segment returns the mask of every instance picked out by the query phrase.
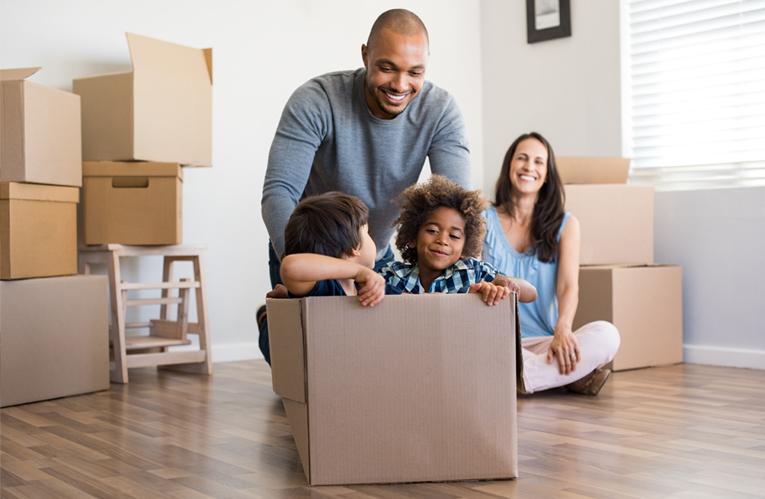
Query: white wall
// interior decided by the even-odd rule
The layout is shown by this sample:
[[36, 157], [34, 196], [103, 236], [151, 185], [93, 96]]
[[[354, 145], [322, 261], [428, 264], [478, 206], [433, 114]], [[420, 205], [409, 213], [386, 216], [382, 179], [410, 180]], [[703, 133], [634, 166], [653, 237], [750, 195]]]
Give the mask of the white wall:
[[492, 198], [494, 185], [505, 153], [511, 142], [522, 133], [534, 130], [540, 132], [550, 141], [557, 155], [621, 155], [621, 119], [619, 2], [614, 0], [571, 1], [572, 36], [533, 44], [526, 43], [526, 12], [525, 1], [484, 0], [481, 4], [481, 26], [484, 114], [483, 118], [485, 170], [484, 189]]
[[744, 188], [667, 192], [659, 192], [656, 197], [655, 256], [658, 261], [679, 264], [683, 268], [685, 362], [765, 369], [765, 326], [761, 315], [765, 308], [765, 200], [765, 187]]
[[[480, 28], [479, 3], [456, 0], [380, 1], [334, 0], [318, 1], [292, 0], [273, 2], [178, 0], [148, 1], [58, 0], [0, 0], [0, 67], [44, 67], [34, 80], [70, 91], [73, 77], [130, 69], [124, 32], [128, 31], [197, 47], [214, 47], [214, 168], [185, 170], [184, 193], [184, 241], [208, 243], [206, 270], [208, 307], [215, 361], [259, 356], [254, 314], [269, 286], [267, 268], [267, 235], [260, 216], [261, 189], [270, 143], [284, 103], [295, 88], [313, 76], [335, 70], [355, 68], [361, 66], [360, 49], [376, 16], [388, 8], [405, 6], [418, 14], [428, 26], [431, 38], [431, 57], [427, 78], [454, 94], [465, 116], [474, 161], [473, 184], [482, 184], [482, 152]], [[159, 277], [159, 261], [146, 264], [132, 266], [133, 273], [150, 280]]]

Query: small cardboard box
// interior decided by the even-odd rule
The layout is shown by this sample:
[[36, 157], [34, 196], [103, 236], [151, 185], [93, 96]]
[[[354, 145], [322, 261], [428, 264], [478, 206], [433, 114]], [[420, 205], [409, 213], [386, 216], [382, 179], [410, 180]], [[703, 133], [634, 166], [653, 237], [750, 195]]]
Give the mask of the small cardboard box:
[[0, 407], [108, 389], [109, 384], [108, 315], [108, 282], [106, 276], [79, 275], [75, 276], [0, 282]]
[[73, 91], [82, 97], [82, 119], [83, 159], [88, 160], [141, 160], [178, 163], [194, 166], [212, 166], [212, 49], [196, 49], [129, 33], [127, 39], [133, 70], [128, 72], [81, 78], [73, 80]]
[[513, 299], [489, 308], [475, 295], [430, 294], [389, 296], [373, 309], [361, 307], [355, 297], [314, 297], [299, 299], [267, 299], [274, 392], [281, 395], [307, 480], [311, 485], [517, 478], [516, 371], [520, 354]]
[[77, 205], [79, 198], [79, 188], [15, 183], [0, 183], [0, 279], [12, 279], [76, 274], [77, 270]]
[[0, 182], [22, 182], [81, 187], [82, 175], [80, 96], [26, 80], [41, 68], [0, 69]]
[[607, 158], [561, 157], [557, 159], [558, 170], [565, 184], [566, 203], [565, 208], [578, 218], [581, 228], [581, 242], [580, 265], [619, 264], [652, 264], [654, 260], [654, 189], [650, 186], [626, 185], [629, 168], [629, 158]]
[[574, 324], [575, 329], [587, 323], [598, 320], [605, 320], [613, 323], [619, 331], [622, 343], [614, 360], [614, 370], [622, 370], [679, 363], [683, 361], [682, 270], [680, 266], [662, 265], [645, 266], [603, 266], [581, 267], [579, 279], [579, 304]]
[[182, 169], [179, 163], [164, 163], [142, 162], [138, 163], [104, 162], [83, 162], [83, 200], [82, 204], [83, 222], [83, 238], [86, 245], [106, 244], [159, 245], [181, 244], [182, 240]]

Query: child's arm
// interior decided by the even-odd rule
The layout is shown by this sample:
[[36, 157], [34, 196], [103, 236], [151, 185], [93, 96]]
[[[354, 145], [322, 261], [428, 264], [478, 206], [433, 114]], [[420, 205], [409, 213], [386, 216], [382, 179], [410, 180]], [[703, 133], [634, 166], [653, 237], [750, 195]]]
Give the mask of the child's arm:
[[537, 297], [536, 288], [526, 280], [518, 278], [512, 278], [498, 274], [494, 280], [493, 283], [499, 286], [505, 286], [518, 293], [518, 300], [523, 303], [535, 301]]
[[318, 281], [333, 279], [339, 280], [346, 279], [352, 279], [361, 285], [358, 296], [362, 306], [373, 306], [380, 302], [384, 296], [385, 284], [384, 279], [372, 270], [357, 263], [340, 258], [336, 258], [317, 254], [304, 253], [288, 255], [282, 261], [280, 271], [282, 279], [289, 292], [296, 296], [304, 296], [312, 290]]

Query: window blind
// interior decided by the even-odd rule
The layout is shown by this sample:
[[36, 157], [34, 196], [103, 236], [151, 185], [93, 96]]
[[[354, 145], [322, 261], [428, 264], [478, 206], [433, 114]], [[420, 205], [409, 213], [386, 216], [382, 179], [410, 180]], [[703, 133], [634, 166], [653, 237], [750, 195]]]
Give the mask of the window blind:
[[751, 185], [765, 185], [765, 0], [624, 0], [627, 49], [625, 80], [626, 104], [625, 115], [627, 152], [633, 159], [632, 182], [653, 184], [662, 189], [678, 189]]

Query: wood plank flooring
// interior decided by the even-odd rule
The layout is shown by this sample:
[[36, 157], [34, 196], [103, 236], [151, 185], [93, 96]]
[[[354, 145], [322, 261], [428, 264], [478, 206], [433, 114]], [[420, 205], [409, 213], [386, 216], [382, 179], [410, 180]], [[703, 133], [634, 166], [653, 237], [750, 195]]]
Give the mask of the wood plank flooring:
[[684, 365], [616, 373], [596, 399], [556, 390], [519, 399], [519, 456], [521, 477], [517, 480], [339, 487], [307, 487], [281, 403], [271, 390], [270, 371], [262, 360], [217, 364], [212, 378], [144, 368], [131, 370], [129, 385], [112, 385], [109, 391], [0, 410], [0, 497], [9, 498], [95, 497], [100, 498], [274, 498], [291, 497], [394, 498], [528, 497], [581, 498], [728, 498], [765, 497], [765, 371]]

